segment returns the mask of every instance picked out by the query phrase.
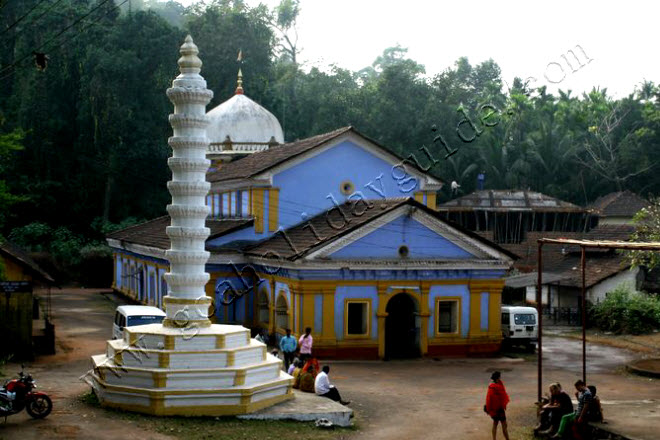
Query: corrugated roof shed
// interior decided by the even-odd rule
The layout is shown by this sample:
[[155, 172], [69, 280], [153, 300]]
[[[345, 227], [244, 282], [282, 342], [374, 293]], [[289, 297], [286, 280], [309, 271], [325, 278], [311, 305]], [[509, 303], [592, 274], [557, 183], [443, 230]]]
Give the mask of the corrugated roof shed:
[[478, 209], [483, 210], [508, 212], [511, 211], [537, 211], [570, 212], [586, 212], [587, 210], [578, 206], [537, 192], [522, 190], [481, 190], [453, 200], [440, 205], [437, 210], [457, 211]]

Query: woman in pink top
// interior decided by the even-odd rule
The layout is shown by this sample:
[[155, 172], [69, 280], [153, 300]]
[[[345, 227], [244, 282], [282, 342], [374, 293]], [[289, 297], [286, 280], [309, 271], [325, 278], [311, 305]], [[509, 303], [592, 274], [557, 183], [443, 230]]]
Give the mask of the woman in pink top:
[[298, 343], [299, 341], [301, 359], [306, 359], [311, 357], [312, 346], [313, 344], [313, 339], [311, 335], [311, 328], [307, 327], [305, 330], [305, 334], [300, 337]]

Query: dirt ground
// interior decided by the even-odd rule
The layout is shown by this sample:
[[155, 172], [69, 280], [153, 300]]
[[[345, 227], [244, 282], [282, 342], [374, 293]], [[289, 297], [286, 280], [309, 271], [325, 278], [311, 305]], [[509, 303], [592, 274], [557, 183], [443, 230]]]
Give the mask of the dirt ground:
[[[588, 329], [586, 335], [587, 341], [594, 343], [632, 350], [640, 353], [644, 353], [650, 356], [660, 356], [660, 330], [649, 334], [637, 335], [617, 335], [607, 332], [606, 333], [596, 330]], [[581, 340], [582, 336], [581, 331], [573, 330], [559, 330], [556, 327], [552, 330], [558, 334], [569, 338]]]
[[[337, 432], [337, 438], [392, 439], [424, 438], [470, 440], [489, 439], [491, 422], [482, 410], [490, 374], [495, 369], [500, 370], [511, 399], [508, 415], [512, 440], [529, 439], [531, 427], [535, 424], [534, 404], [537, 387], [537, 370], [534, 356], [521, 354], [519, 358], [477, 359], [424, 359], [384, 362], [330, 361], [332, 368], [330, 377], [356, 412], [357, 431]], [[32, 420], [24, 413], [9, 417], [5, 426], [0, 422], [0, 439], [88, 438], [103, 439], [130, 437], [145, 439], [175, 438], [154, 432], [153, 425], [137, 416], [121, 419], [117, 415], [84, 403], [80, 398], [89, 388], [78, 379], [89, 368], [89, 355], [104, 352], [106, 339], [110, 337], [113, 311], [116, 305], [111, 296], [103, 295], [97, 290], [66, 289], [53, 293], [53, 306], [58, 344], [58, 354], [39, 358], [27, 368], [35, 377], [39, 386], [53, 397], [54, 413], [44, 420]], [[592, 344], [588, 346], [588, 382], [597, 385], [604, 406], [605, 416], [615, 413], [616, 402], [660, 401], [660, 380], [637, 377], [624, 372], [623, 365], [638, 355], [632, 351]], [[572, 385], [581, 374], [581, 347], [578, 341], [556, 337], [544, 337], [544, 385], [558, 380], [572, 393]], [[18, 365], [10, 364], [4, 367], [5, 374], [13, 375]]]
[[[57, 290], [53, 289], [52, 298], [53, 317], [56, 328], [56, 354], [51, 356], [41, 356], [34, 362], [26, 364], [26, 371], [32, 374], [40, 391], [48, 393], [53, 401], [53, 412], [45, 420], [32, 420], [26, 412], [8, 417], [6, 424], [0, 423], [0, 439], [19, 439], [24, 440], [41, 439], [116, 439], [128, 436], [145, 439], [165, 439], [172, 438], [144, 430], [135, 422], [117, 423], [116, 419], [107, 416], [103, 410], [86, 405], [79, 398], [90, 388], [79, 379], [90, 367], [90, 355], [105, 352], [105, 341], [111, 337], [113, 315], [116, 305], [114, 296], [103, 295], [102, 291], [89, 289], [69, 289]], [[2, 368], [5, 375], [14, 376], [20, 369], [20, 365], [9, 363]]]

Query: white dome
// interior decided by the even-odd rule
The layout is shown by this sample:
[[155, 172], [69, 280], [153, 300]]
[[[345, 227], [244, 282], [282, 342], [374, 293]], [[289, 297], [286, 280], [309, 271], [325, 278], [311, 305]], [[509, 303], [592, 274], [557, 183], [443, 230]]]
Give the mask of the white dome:
[[247, 143], [268, 143], [273, 137], [279, 144], [284, 142], [283, 132], [280, 123], [273, 114], [243, 94], [235, 94], [232, 98], [224, 102], [207, 113], [211, 120], [207, 130], [207, 137], [211, 143], [223, 143], [229, 135], [232, 142]]

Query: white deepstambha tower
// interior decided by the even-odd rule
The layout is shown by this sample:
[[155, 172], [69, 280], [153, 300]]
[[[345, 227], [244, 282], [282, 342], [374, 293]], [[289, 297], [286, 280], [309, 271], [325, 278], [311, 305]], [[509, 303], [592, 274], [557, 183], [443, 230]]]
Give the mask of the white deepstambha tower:
[[168, 285], [168, 295], [163, 298], [167, 317], [162, 325], [172, 327], [209, 326], [208, 312], [212, 299], [206, 296], [204, 287], [210, 278], [204, 267], [210, 255], [205, 249], [205, 242], [210, 232], [205, 226], [205, 220], [209, 213], [205, 198], [211, 186], [204, 177], [211, 163], [206, 157], [208, 142], [206, 131], [209, 120], [206, 114], [206, 107], [214, 93], [206, 88], [206, 82], [200, 74], [202, 63], [198, 56], [198, 49], [191, 37], [187, 36], [180, 50], [182, 56], [178, 61], [181, 74], [173, 81], [172, 87], [167, 90], [167, 96], [174, 105], [174, 113], [170, 115], [169, 121], [173, 129], [173, 136], [168, 140], [174, 155], [167, 160], [172, 173], [172, 179], [167, 185], [173, 202], [166, 208], [171, 217], [171, 225], [167, 229], [167, 234], [171, 240], [171, 247], [165, 254], [170, 263], [170, 271], [164, 275]]
[[209, 255], [205, 250], [205, 241], [210, 233], [204, 222], [209, 212], [204, 199], [210, 187], [204, 176], [210, 162], [205, 156], [207, 145], [205, 107], [213, 95], [199, 74], [202, 63], [192, 39], [189, 35], [180, 50], [179, 68], [181, 72], [166, 93], [176, 108], [169, 118], [174, 132], [169, 141], [174, 155], [167, 161], [174, 175], [168, 185], [173, 201], [167, 208], [172, 220], [167, 232], [172, 246], [166, 253], [171, 270], [166, 275], [169, 292], [164, 299], [167, 316], [163, 323], [125, 327], [123, 340], [108, 340], [105, 354], [92, 356], [92, 370], [84, 377], [96, 393], [102, 405], [157, 415], [213, 416], [249, 413], [292, 398], [292, 377], [281, 371], [282, 362], [268, 353], [264, 344], [250, 338], [249, 330], [239, 325], [211, 324], [207, 313], [212, 300], [205, 293], [205, 286], [209, 279], [204, 267]]

